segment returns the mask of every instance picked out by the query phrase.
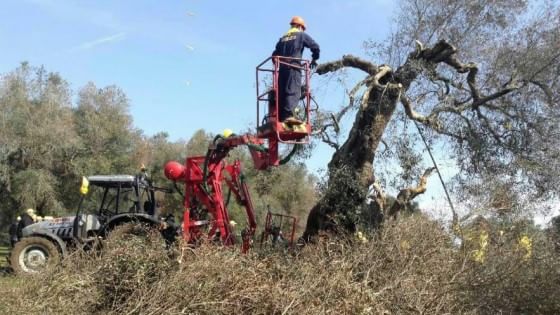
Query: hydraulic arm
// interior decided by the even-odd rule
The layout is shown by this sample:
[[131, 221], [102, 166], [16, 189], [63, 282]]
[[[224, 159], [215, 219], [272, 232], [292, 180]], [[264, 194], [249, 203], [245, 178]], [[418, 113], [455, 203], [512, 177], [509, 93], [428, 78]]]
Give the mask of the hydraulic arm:
[[[309, 87], [310, 70], [309, 61], [290, 58], [272, 57], [257, 66], [257, 135], [236, 135], [229, 132], [214, 138], [205, 156], [188, 157], [184, 165], [173, 160], [165, 165], [165, 175], [171, 181], [184, 183], [184, 211], [182, 223], [183, 238], [190, 243], [195, 243], [204, 238], [214, 241], [219, 241], [225, 245], [233, 245], [235, 241], [234, 227], [230, 222], [227, 204], [222, 191], [225, 185], [235, 197], [238, 203], [244, 207], [247, 219], [247, 226], [241, 231], [242, 251], [248, 251], [257, 227], [254, 208], [242, 173], [240, 160], [229, 164], [225, 159], [233, 148], [240, 146], [248, 146], [256, 170], [263, 170], [282, 164], [286, 161], [279, 158], [279, 143], [298, 144], [307, 143], [311, 130], [309, 103], [310, 98]], [[302, 96], [303, 115], [301, 124], [289, 125], [278, 121], [279, 95], [278, 77], [280, 65], [293, 67], [305, 72], [305, 90]], [[272, 86], [268, 86], [262, 95], [259, 90], [260, 73], [272, 74]], [[267, 106], [259, 106], [262, 101], [267, 102]], [[266, 64], [272, 64], [272, 68], [267, 68]]]

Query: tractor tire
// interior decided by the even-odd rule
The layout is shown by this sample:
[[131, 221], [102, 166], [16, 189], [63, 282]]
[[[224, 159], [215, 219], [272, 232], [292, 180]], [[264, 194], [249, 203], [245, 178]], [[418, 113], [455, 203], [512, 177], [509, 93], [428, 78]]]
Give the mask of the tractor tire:
[[10, 256], [10, 265], [14, 273], [21, 275], [38, 274], [58, 264], [60, 260], [60, 253], [56, 245], [46, 238], [42, 237], [25, 237], [15, 244]]

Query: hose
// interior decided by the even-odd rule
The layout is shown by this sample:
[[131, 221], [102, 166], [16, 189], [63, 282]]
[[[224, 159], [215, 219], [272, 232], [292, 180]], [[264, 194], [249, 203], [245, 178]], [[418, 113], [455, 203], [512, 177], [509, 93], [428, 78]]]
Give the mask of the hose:
[[[209, 190], [207, 185], [208, 169], [208, 164], [211, 156], [214, 151], [214, 149], [208, 149], [205, 158], [203, 166], [203, 176], [202, 187], [206, 194], [209, 194]], [[223, 138], [224, 137], [220, 135], [216, 135], [213, 140], [213, 145], [215, 145], [216, 141]]]
[[180, 190], [175, 181], [173, 183], [174, 187], [179, 194], [180, 194], [183, 199], [185, 198], [184, 193]]
[[280, 165], [283, 165], [289, 162], [293, 156], [299, 149], [302, 146], [299, 144], [295, 144], [290, 153], [285, 157], [281, 160], [279, 162]]

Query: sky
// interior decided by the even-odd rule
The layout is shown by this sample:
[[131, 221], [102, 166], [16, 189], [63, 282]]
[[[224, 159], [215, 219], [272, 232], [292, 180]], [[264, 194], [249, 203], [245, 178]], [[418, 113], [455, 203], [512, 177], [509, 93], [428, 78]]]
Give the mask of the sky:
[[[395, 7], [393, 0], [270, 0], [266, 1], [190, 0], [100, 0], [92, 1], [52, 0], [0, 0], [0, 74], [14, 70], [22, 60], [58, 73], [69, 82], [75, 94], [90, 80], [98, 86], [116, 85], [123, 89], [129, 98], [134, 124], [148, 135], [163, 131], [167, 132], [172, 140], [187, 139], [197, 130], [203, 128], [209, 132], [218, 133], [227, 128], [240, 132], [255, 124], [256, 116], [255, 66], [270, 55], [279, 37], [288, 30], [291, 17], [298, 14], [306, 20], [308, 33], [321, 45], [321, 62], [338, 59], [345, 54], [364, 56], [363, 43], [367, 39], [382, 40], [389, 34]], [[311, 82], [322, 109], [333, 110], [344, 104], [344, 92], [337, 84], [314, 77]], [[420, 204], [447, 211], [443, 192], [437, 176], [431, 176], [428, 182], [428, 193], [419, 198]], [[333, 152], [325, 145], [319, 145], [307, 163], [309, 169], [316, 173], [325, 168]], [[453, 165], [443, 166], [445, 181], [454, 176]]]
[[[50, 71], [58, 72], [71, 84], [74, 94], [90, 80], [100, 87], [113, 84], [122, 88], [129, 97], [135, 125], [149, 135], [162, 131], [168, 132], [172, 140], [189, 138], [200, 127], [215, 134], [226, 128], [241, 132], [256, 121], [255, 80], [255, 66], [270, 55], [279, 37], [288, 30], [290, 17], [297, 15], [304, 17], [308, 26], [307, 32], [321, 45], [321, 61], [335, 60], [345, 54], [363, 55], [362, 41], [372, 38], [382, 40], [388, 33], [393, 10], [393, 0], [226, 1], [209, 0], [121, 1], [104, 0], [88, 1], [54, 0], [0, 0], [0, 73], [6, 73], [16, 68], [20, 62], [27, 61], [36, 66], [43, 65]], [[324, 168], [333, 152], [320, 145], [307, 165], [314, 171]], [[325, 104], [326, 109], [342, 105], [343, 94], [339, 94], [333, 104]], [[326, 100], [323, 94], [320, 102]]]

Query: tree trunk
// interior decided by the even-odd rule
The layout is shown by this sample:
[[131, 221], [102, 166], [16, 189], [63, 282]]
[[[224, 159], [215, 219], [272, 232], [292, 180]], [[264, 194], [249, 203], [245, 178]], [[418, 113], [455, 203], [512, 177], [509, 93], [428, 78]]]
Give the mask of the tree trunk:
[[[364, 210], [369, 187], [374, 183], [374, 169], [373, 165], [375, 154], [386, 128], [392, 117], [402, 94], [406, 92], [423, 69], [441, 62], [446, 62], [455, 52], [455, 48], [444, 41], [440, 41], [432, 49], [423, 49], [420, 44], [418, 49], [409, 55], [407, 61], [394, 72], [387, 66], [377, 66], [352, 56], [344, 56], [341, 60], [320, 65], [317, 70], [317, 74], [323, 74], [347, 67], [352, 67], [360, 69], [370, 74], [365, 80], [367, 89], [357, 112], [353, 126], [346, 141], [334, 154], [328, 166], [328, 174], [329, 178], [327, 190], [319, 201], [311, 210], [309, 214], [303, 238], [308, 240], [322, 230], [333, 232], [355, 232], [356, 224], [360, 212]], [[394, 214], [399, 209], [391, 209]]]

